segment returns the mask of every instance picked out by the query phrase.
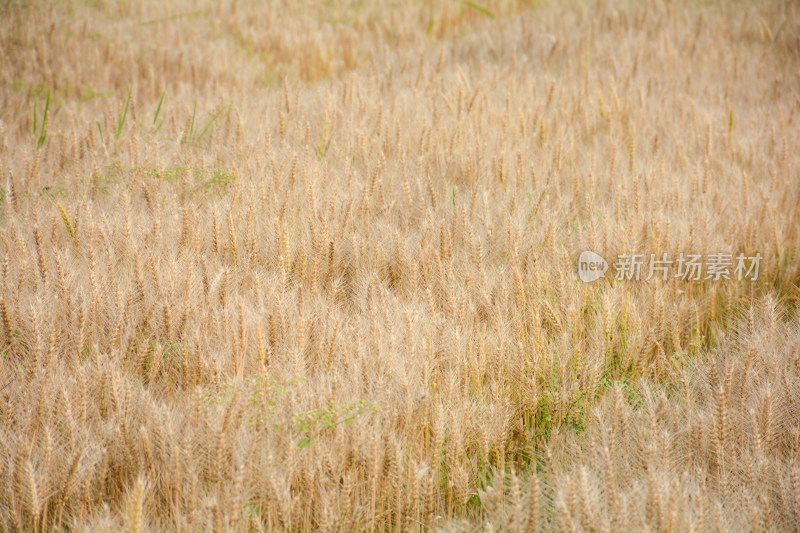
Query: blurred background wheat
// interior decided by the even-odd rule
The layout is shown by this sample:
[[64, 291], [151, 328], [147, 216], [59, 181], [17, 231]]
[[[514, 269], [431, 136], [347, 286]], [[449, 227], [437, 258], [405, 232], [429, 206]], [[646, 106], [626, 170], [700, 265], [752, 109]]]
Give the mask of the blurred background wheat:
[[[800, 234], [800, 6], [790, 1], [353, 1], [4, 1], [0, 12], [0, 530], [256, 531], [357, 530], [787, 531], [800, 529]], [[587, 248], [610, 258], [623, 253], [761, 253], [757, 280], [578, 281], [575, 258]]]

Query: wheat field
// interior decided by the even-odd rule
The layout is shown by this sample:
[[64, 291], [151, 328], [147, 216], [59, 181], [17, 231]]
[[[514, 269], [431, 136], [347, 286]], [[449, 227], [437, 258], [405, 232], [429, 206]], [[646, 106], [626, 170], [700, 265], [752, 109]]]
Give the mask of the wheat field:
[[[800, 523], [800, 5], [788, 0], [399, 1], [3, 0], [0, 11], [0, 531], [798, 531]], [[622, 254], [760, 254], [757, 277], [617, 279], [618, 264], [592, 284], [578, 279], [578, 255], [592, 249], [610, 262]]]

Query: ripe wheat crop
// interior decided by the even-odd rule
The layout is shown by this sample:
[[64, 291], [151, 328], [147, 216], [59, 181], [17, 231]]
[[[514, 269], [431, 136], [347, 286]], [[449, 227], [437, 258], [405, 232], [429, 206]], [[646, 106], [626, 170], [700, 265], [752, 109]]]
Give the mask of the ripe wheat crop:
[[[422, 531], [797, 531], [800, 527], [800, 90], [800, 6], [788, 0], [735, 1], [625, 0], [233, 1], [4, 0], [0, 10], [0, 531]], [[588, 249], [608, 259], [627, 254], [760, 254], [759, 274], [748, 279], [617, 279], [613, 268], [591, 284], [578, 279], [578, 255]]]

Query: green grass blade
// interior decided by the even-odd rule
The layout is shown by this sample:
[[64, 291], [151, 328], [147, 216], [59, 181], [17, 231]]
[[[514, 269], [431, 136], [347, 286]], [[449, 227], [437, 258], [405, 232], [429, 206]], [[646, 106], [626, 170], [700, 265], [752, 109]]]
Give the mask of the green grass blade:
[[118, 140], [121, 135], [127, 115], [131, 99], [132, 87], [129, 90], [128, 96], [126, 100], [125, 106], [118, 120], [117, 128], [116, 133], [116, 140]]
[[153, 125], [155, 125], [157, 121], [165, 96], [165, 92], [163, 92], [157, 107], [153, 120]]
[[195, 124], [196, 109], [197, 105], [195, 101], [189, 129], [188, 137], [184, 138], [184, 143], [191, 145], [193, 144], [194, 130], [194, 122]]
[[200, 141], [209, 129], [211, 125], [212, 125], [225, 109], [227, 106], [222, 108], [210, 119], [201, 132], [197, 139], [193, 141], [193, 145]]
[[484, 14], [492, 19], [496, 18], [493, 12], [492, 12], [486, 8], [471, 1], [465, 0], [461, 3]]
[[49, 108], [50, 100], [50, 95], [48, 94], [42, 120], [41, 128], [37, 143], [37, 149], [41, 149], [45, 141], [46, 137], [46, 126]]
[[317, 148], [318, 154], [318, 160], [321, 160], [324, 155], [327, 146], [328, 140], [329, 116], [327, 112], [326, 113], [325, 120], [322, 137], [321, 141]]

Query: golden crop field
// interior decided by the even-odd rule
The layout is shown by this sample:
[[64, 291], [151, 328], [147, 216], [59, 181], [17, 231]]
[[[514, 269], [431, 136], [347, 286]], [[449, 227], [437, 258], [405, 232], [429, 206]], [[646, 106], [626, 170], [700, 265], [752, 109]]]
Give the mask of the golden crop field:
[[0, 531], [798, 531], [800, 515], [800, 4], [789, 0], [475, 0], [241, 0], [230, 2], [203, 0], [0, 0]]

